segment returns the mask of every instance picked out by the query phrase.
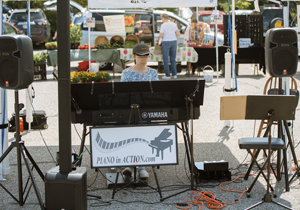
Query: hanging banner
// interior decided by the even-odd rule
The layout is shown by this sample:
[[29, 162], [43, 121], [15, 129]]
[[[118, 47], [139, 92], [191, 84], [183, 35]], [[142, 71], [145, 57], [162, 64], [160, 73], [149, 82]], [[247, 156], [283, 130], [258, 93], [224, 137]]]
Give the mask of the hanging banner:
[[105, 27], [107, 34], [121, 33], [125, 33], [125, 26], [124, 19], [124, 15], [114, 15], [112, 16], [103, 16]]
[[178, 164], [177, 147], [177, 137], [176, 126], [175, 124], [169, 125], [163, 125], [137, 126], [103, 127], [94, 127], [90, 128], [91, 164], [92, 168], [99, 167], [141, 166], [152, 165], [167, 165]]
[[157, 8], [161, 7], [163, 8], [170, 7], [174, 7], [174, 5], [177, 7], [216, 7], [217, 5], [217, 0], [167, 0], [163, 1], [153, 0], [115, 0], [111, 1], [97, 0], [88, 0], [88, 7], [91, 8]]

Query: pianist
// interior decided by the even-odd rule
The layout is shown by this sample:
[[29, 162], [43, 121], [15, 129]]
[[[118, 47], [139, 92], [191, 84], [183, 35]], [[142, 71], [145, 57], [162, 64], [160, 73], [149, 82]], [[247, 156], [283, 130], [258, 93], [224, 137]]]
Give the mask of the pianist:
[[144, 44], [138, 44], [136, 45], [135, 45], [132, 51], [133, 56], [135, 64], [133, 66], [126, 68], [128, 69], [123, 70], [121, 78], [121, 82], [138, 81], [153, 81], [158, 80], [158, 78], [157, 71], [147, 66], [147, 64], [150, 53], [148, 45]]
[[[148, 45], [144, 44], [138, 44], [136, 45], [135, 45], [132, 51], [133, 57], [135, 63], [136, 64], [122, 71], [121, 82], [140, 81], [153, 81], [158, 80], [157, 70], [147, 67], [147, 64], [150, 53]], [[138, 169], [139, 177], [143, 179], [147, 179], [149, 176], [148, 172], [146, 171], [145, 167], [139, 167]], [[131, 176], [133, 170], [129, 167], [127, 167], [121, 172], [125, 175], [127, 175]]]

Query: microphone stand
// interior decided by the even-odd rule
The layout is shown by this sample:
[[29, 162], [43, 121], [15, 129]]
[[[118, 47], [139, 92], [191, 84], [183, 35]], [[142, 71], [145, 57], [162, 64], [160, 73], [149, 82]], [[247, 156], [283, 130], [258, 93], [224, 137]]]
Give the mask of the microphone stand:
[[193, 93], [191, 93], [189, 97], [185, 96], [186, 103], [187, 113], [189, 109], [189, 119], [190, 121], [191, 119], [191, 127], [190, 125], [191, 134], [189, 135], [187, 123], [188, 123], [188, 121], [180, 123], [182, 124], [182, 131], [184, 135], [185, 144], [186, 150], [188, 156], [189, 164], [191, 175], [191, 183], [190, 187], [184, 190], [160, 199], [160, 201], [164, 201], [164, 200], [174, 196], [185, 192], [191, 190], [198, 190], [194, 185], [194, 177], [195, 179], [194, 172], [195, 166], [194, 162], [193, 151], [193, 114], [194, 116], [193, 109], [193, 99], [198, 91], [199, 91], [199, 78], [197, 81], [197, 84]]

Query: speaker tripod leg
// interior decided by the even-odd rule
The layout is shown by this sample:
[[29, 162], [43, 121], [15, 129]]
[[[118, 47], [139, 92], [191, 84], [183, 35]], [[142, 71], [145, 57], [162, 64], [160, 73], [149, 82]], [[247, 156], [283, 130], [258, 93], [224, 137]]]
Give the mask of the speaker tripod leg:
[[[26, 167], [30, 177], [37, 197], [41, 208], [43, 210], [45, 209], [44, 206], [41, 196], [36, 184], [34, 177], [30, 168], [28, 159], [27, 158], [27, 154], [24, 148], [24, 147], [23, 143], [20, 143], [19, 154], [20, 152], [24, 160], [25, 164]], [[22, 174], [21, 175], [22, 177]]]

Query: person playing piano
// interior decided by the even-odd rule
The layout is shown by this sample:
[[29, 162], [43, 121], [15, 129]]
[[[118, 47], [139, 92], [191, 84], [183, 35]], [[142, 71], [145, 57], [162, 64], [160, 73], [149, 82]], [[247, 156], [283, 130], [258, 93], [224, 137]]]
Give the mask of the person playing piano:
[[[133, 48], [132, 52], [135, 63], [136, 64], [122, 71], [121, 82], [140, 81], [152, 81], [159, 80], [158, 77], [157, 71], [147, 66], [148, 59], [150, 54], [150, 51], [148, 45], [144, 44], [138, 44], [133, 47]], [[149, 177], [149, 175], [145, 168], [146, 167], [139, 167], [138, 169], [139, 177], [143, 179], [145, 179]], [[131, 176], [133, 170], [129, 167], [127, 167], [121, 172], [125, 175], [127, 175]]]
[[129, 67], [122, 71], [121, 82], [138, 81], [153, 81], [158, 80], [158, 75], [156, 70], [147, 66], [148, 59], [150, 55], [149, 45], [141, 44], [141, 43], [134, 46], [132, 52], [135, 63], [136, 64], [130, 67]]

